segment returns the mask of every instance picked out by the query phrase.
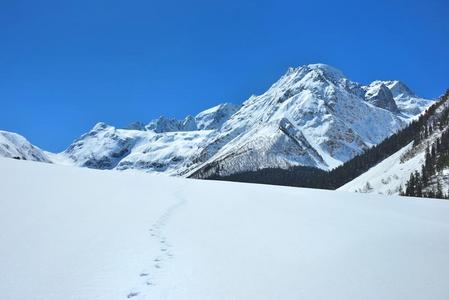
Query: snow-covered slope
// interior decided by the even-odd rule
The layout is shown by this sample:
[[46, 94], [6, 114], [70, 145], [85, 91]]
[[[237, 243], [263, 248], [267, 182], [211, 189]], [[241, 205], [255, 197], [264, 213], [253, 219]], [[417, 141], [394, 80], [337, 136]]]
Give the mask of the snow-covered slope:
[[14, 158], [17, 159], [37, 161], [44, 162], [50, 162], [50, 160], [46, 154], [40, 149], [32, 144], [22, 136], [18, 134], [10, 132], [0, 130], [0, 157]]
[[236, 112], [237, 112], [241, 105], [237, 105], [229, 103], [224, 103], [211, 108], [204, 111], [198, 114], [195, 118], [196, 123], [198, 129], [203, 130], [212, 130], [210, 129], [216, 130], [220, 129], [223, 124]]
[[0, 298], [11, 300], [64, 300], [173, 299], [393, 299], [422, 299], [445, 300], [449, 298], [449, 239], [449, 201], [372, 195], [256, 185], [182, 179], [135, 172], [101, 171], [0, 158], [0, 228]]
[[264, 93], [258, 96], [252, 96], [241, 105], [222, 104], [181, 120], [163, 117], [152, 121], [146, 125], [140, 122], [130, 125], [128, 129], [116, 129], [101, 123], [90, 132], [79, 139], [58, 157], [69, 157], [76, 165], [102, 169], [123, 169], [134, 168], [151, 172], [155, 171], [178, 175], [206, 177], [212, 174], [228, 175], [237, 172], [273, 167], [307, 166], [328, 169], [334, 168], [399, 130], [434, 102], [418, 98], [404, 85], [397, 81], [374, 82], [367, 87], [348, 79], [338, 70], [325, 64], [313, 64], [292, 68]]
[[386, 159], [363, 174], [339, 188], [337, 190], [342, 191], [383, 194], [388, 195], [398, 195], [401, 188], [403, 189], [405, 184], [409, 178], [411, 173], [416, 171], [420, 171], [422, 165], [424, 161], [424, 150], [411, 152], [413, 149], [411, 143], [405, 147]]

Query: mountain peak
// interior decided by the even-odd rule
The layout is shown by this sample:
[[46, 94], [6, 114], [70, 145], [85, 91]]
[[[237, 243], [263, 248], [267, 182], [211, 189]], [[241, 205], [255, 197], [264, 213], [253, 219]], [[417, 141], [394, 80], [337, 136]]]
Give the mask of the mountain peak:
[[369, 85], [372, 86], [379, 85], [383, 84], [384, 85], [390, 90], [393, 95], [394, 98], [399, 97], [417, 97], [415, 93], [404, 83], [402, 81], [396, 80], [384, 80], [386, 81], [380, 80], [375, 80]]
[[416, 97], [416, 95], [406, 84], [402, 82], [397, 80], [392, 80], [394, 81], [389, 81], [385, 82], [386, 86], [390, 89], [394, 97]]
[[167, 132], [178, 131], [180, 126], [180, 122], [176, 119], [174, 118], [170, 118], [163, 116], [151, 121], [145, 128], [149, 130], [153, 131], [157, 133]]
[[365, 100], [370, 103], [378, 107], [386, 109], [395, 113], [399, 113], [399, 110], [394, 100], [393, 94], [387, 86], [382, 82], [377, 82], [372, 84], [367, 88], [365, 96]]
[[318, 63], [316, 64], [312, 64], [306, 65], [309, 69], [317, 71], [320, 71], [327, 74], [331, 74], [337, 77], [345, 77], [345, 75], [338, 69], [332, 66], [326, 64]]
[[92, 129], [91, 131], [100, 131], [108, 128], [111, 127], [111, 126], [103, 122], [98, 122]]
[[133, 130], [137, 130], [141, 131], [145, 130], [145, 124], [139, 121], [136, 121], [128, 125], [125, 129]]
[[342, 88], [351, 88], [354, 84], [349, 80], [345, 76], [341, 71], [329, 65], [323, 64], [308, 64], [293, 68], [289, 68], [287, 72], [271, 87], [274, 88], [288, 89], [294, 86], [300, 89], [307, 87], [311, 89], [316, 89], [318, 85], [324, 84], [325, 85], [331, 84], [344, 87]]
[[341, 71], [334, 67], [329, 65], [320, 63], [315, 63], [317, 64], [308, 64], [304, 65], [294, 68], [290, 67], [287, 72], [285, 76], [290, 76], [293, 74], [298, 75], [301, 77], [303, 77], [310, 73], [313, 73], [318, 74], [327, 78], [334, 79], [338, 79], [345, 78], [345, 75]]
[[190, 115], [188, 115], [182, 122], [182, 124], [180, 124], [180, 128], [184, 131], [192, 131], [197, 130], [197, 125], [194, 117]]
[[316, 63], [314, 64], [307, 64], [301, 65], [297, 67], [289, 67], [287, 73], [288, 74], [294, 73], [300, 71], [304, 71], [308, 72], [313, 71], [318, 71], [323, 72], [329, 74], [333, 74], [337, 75], [341, 77], [345, 77], [344, 76], [343, 72], [336, 68], [332, 66], [326, 64], [320, 63]]

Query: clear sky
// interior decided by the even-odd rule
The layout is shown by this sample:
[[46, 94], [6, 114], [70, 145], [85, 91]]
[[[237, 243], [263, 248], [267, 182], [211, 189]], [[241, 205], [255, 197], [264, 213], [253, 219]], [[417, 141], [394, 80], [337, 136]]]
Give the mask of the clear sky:
[[291, 66], [313, 63], [327, 63], [341, 70], [352, 80], [364, 83], [377, 79], [401, 79], [422, 97], [437, 97], [449, 86], [449, 0], [407, 1], [262, 1], [217, 1], [85, 0], [35, 1], [2, 1], [0, 7], [0, 129], [18, 132], [45, 150], [60, 151], [100, 120], [119, 127], [138, 120], [145, 122], [162, 115], [181, 118], [222, 102], [240, 103], [251, 95], [263, 92]]

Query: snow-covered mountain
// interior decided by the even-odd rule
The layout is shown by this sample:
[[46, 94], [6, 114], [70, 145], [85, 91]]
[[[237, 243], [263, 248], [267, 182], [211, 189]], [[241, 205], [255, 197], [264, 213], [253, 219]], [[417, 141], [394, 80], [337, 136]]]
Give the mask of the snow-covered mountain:
[[[329, 66], [321, 64], [314, 64], [291, 69], [265, 93], [259, 96], [253, 96], [243, 103], [242, 108], [233, 115], [223, 126], [218, 134], [202, 152], [198, 160], [202, 162], [192, 174], [196, 177], [207, 177], [213, 174], [225, 175], [237, 172], [272, 167], [287, 167], [297, 165], [309, 166], [325, 169], [331, 169], [359, 154], [369, 147], [378, 143], [401, 128], [417, 115], [410, 111], [420, 112], [434, 102], [416, 97], [407, 102], [405, 93], [391, 92], [387, 86], [382, 83], [378, 89], [374, 85], [364, 86], [349, 80], [339, 71]], [[393, 84], [388, 85], [392, 87], [397, 87]]]
[[141, 130], [119, 129], [108, 125], [104, 123], [98, 123], [90, 132], [82, 136], [76, 141], [71, 146], [58, 156], [65, 157], [77, 166], [99, 169], [116, 169], [120, 170], [131, 169], [136, 169], [148, 171], [161, 172], [174, 175], [192, 165], [191, 157], [206, 145], [209, 137], [213, 132], [209, 130], [195, 131], [174, 132], [170, 131], [161, 133], [150, 130]]
[[24, 160], [29, 160], [43, 162], [50, 162], [49, 157], [42, 150], [37, 147], [33, 145], [26, 139], [22, 136], [18, 134], [10, 132], [4, 131], [0, 131], [0, 157], [12, 158]]
[[133, 123], [126, 129], [118, 129], [100, 122], [88, 133], [83, 135], [63, 152], [53, 157], [55, 161], [63, 161], [79, 166], [102, 169], [133, 169], [202, 178], [215, 174], [225, 175], [238, 172], [272, 167], [309, 166], [326, 170], [334, 168], [381, 141], [406, 125], [434, 101], [419, 98], [400, 81], [376, 81], [366, 86], [347, 79], [341, 71], [325, 64], [312, 64], [290, 69], [262, 95], [252, 96], [241, 105], [225, 103], [180, 120], [166, 117], [161, 117], [146, 124], [139, 122]]

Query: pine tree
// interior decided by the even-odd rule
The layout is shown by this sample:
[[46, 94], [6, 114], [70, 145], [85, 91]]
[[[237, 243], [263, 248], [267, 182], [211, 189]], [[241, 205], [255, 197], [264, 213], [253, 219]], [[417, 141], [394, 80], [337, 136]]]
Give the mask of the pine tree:
[[423, 186], [427, 186], [428, 182], [428, 175], [427, 170], [424, 164], [423, 163], [421, 171], [422, 177], [421, 175], [422, 184]]
[[422, 181], [418, 172], [419, 171], [415, 171], [415, 176], [414, 174], [415, 180], [415, 185], [414, 190], [415, 196], [420, 197], [422, 197], [422, 192], [423, 186]]
[[437, 181], [437, 188], [435, 196], [437, 198], [443, 198], [443, 193], [441, 183], [439, 179]]
[[411, 173], [408, 182], [406, 184], [406, 190], [405, 192], [406, 196], [413, 196], [415, 195], [414, 190], [415, 180], [414, 173]]

